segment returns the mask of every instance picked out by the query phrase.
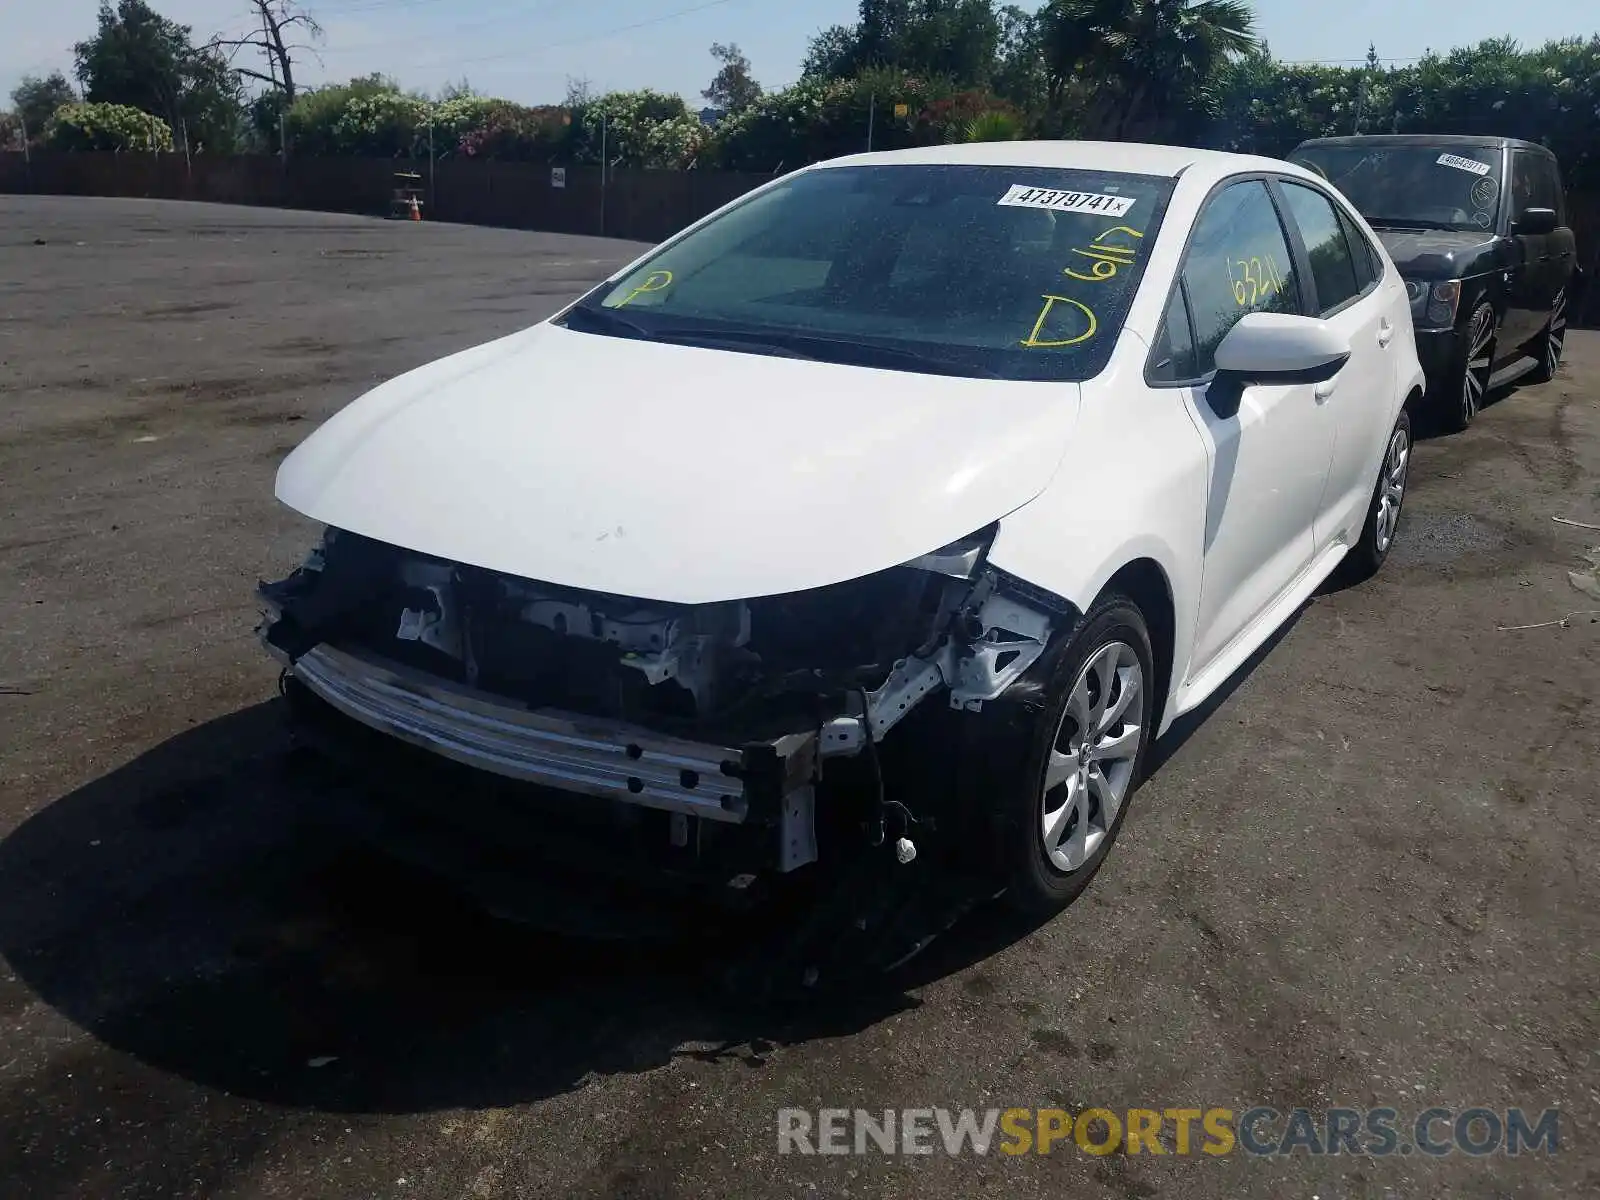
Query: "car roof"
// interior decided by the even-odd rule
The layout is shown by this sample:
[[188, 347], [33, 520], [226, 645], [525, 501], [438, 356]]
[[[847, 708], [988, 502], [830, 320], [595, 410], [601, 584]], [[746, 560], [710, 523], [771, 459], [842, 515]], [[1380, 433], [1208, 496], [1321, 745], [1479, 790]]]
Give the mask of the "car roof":
[[1381, 147], [1410, 145], [1442, 147], [1457, 146], [1493, 146], [1497, 148], [1516, 148], [1551, 154], [1548, 148], [1536, 143], [1520, 139], [1487, 135], [1481, 136], [1458, 134], [1441, 135], [1421, 134], [1371, 134], [1309, 139], [1301, 143], [1296, 149], [1314, 146], [1333, 146], [1366, 145]]
[[1195, 168], [1214, 178], [1256, 169], [1299, 174], [1301, 169], [1278, 159], [1178, 146], [1102, 141], [1004, 141], [939, 145], [891, 151], [856, 154], [823, 162], [818, 167], [940, 164], [1106, 170], [1171, 178]]

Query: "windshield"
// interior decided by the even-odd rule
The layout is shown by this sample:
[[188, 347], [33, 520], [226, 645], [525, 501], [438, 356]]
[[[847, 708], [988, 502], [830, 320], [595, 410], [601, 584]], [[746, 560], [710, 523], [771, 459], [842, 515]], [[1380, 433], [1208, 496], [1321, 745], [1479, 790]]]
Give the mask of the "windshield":
[[1025, 380], [1082, 380], [1103, 370], [1122, 324], [1171, 189], [1171, 180], [1130, 174], [1009, 167], [894, 165], [804, 171], [747, 200], [588, 296], [564, 319], [570, 327], [590, 332], [921, 372]]
[[1500, 206], [1501, 151], [1493, 146], [1376, 146], [1341, 145], [1301, 147], [1290, 160], [1317, 172], [1341, 191], [1372, 225], [1459, 230], [1493, 230]]

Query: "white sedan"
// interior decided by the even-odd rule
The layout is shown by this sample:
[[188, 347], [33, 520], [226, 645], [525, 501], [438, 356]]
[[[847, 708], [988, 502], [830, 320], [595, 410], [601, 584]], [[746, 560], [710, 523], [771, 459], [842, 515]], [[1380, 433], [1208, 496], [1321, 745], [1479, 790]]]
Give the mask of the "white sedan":
[[[940, 147], [832, 160], [771, 181], [653, 250], [548, 321], [409, 372], [363, 395], [313, 433], [280, 467], [277, 497], [328, 531], [302, 568], [263, 589], [263, 638], [280, 662], [296, 718], [331, 744], [378, 743], [381, 753], [513, 788], [539, 842], [581, 828], [596, 865], [750, 894], [854, 860], [983, 870], [1025, 911], [1052, 912], [1080, 893], [1115, 841], [1154, 738], [1216, 691], [1339, 567], [1360, 578], [1381, 566], [1396, 536], [1412, 444], [1406, 404], [1423, 393], [1405, 285], [1365, 221], [1318, 176], [1281, 161], [1170, 147], [1047, 141]], [[460, 795], [435, 792], [440, 818], [466, 809]]]

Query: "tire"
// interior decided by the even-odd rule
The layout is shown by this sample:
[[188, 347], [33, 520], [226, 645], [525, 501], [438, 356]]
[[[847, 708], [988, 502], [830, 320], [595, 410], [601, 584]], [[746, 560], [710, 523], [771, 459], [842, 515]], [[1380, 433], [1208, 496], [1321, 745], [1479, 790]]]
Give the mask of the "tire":
[[1543, 331], [1530, 349], [1530, 354], [1539, 365], [1528, 376], [1529, 381], [1536, 384], [1548, 383], [1554, 379], [1559, 369], [1563, 353], [1568, 319], [1566, 292], [1564, 288], [1557, 296], [1549, 319]]
[[1461, 348], [1458, 358], [1435, 397], [1435, 408], [1441, 424], [1447, 432], [1460, 432], [1469, 427], [1481, 409], [1492, 373], [1495, 351], [1496, 313], [1488, 299], [1479, 299], [1460, 328]]
[[1392, 549], [1399, 526], [1408, 477], [1412, 446], [1411, 417], [1403, 409], [1387, 441], [1368, 509], [1364, 517], [1361, 536], [1341, 565], [1341, 576], [1346, 583], [1361, 582], [1374, 576], [1383, 565]]
[[[1111, 850], [1142, 778], [1151, 739], [1154, 675], [1149, 632], [1142, 611], [1126, 596], [1113, 594], [1104, 598], [1002, 698], [987, 705], [978, 729], [982, 775], [971, 794], [993, 812], [993, 850], [1011, 907], [1030, 917], [1051, 916], [1071, 903], [1087, 886]], [[1098, 713], [1107, 719], [1097, 739], [1101, 751], [1078, 754], [1082, 722]], [[1047, 847], [1047, 819], [1055, 824], [1057, 840]], [[1110, 679], [1109, 705], [1102, 703]], [[1047, 787], [1047, 769], [1056, 782]]]

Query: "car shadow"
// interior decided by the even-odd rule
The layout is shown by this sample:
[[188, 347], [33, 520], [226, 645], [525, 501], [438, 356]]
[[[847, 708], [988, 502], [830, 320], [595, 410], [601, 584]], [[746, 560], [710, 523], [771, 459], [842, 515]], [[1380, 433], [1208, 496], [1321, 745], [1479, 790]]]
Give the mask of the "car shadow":
[[[1427, 402], [1412, 406], [1413, 438], [1414, 442], [1425, 442], [1452, 436], [1452, 432], [1445, 428], [1440, 414]], [[1528, 385], [1519, 377], [1491, 388], [1485, 395], [1480, 414], [1508, 398]]]
[[771, 1048], [856, 1032], [920, 1003], [910, 992], [993, 953], [1033, 928], [993, 914], [962, 923], [930, 954], [858, 988], [807, 998], [805, 1005], [738, 1002], [709, 985], [740, 950], [708, 936], [695, 941], [619, 943], [562, 938], [492, 917], [441, 879], [323, 838], [311, 816], [323, 798], [294, 760], [277, 700], [196, 726], [36, 812], [0, 843], [0, 950], [24, 988], [109, 1047], [151, 1067], [236, 1096], [328, 1112], [417, 1112], [520, 1104], [572, 1090], [591, 1075], [645, 1072], [683, 1054], [760, 1063]]
[[[773, 1047], [854, 1033], [918, 1004], [917, 990], [990, 957], [1039, 927], [989, 899], [902, 966], [876, 979], [789, 1005], [746, 1003], [708, 986], [745, 950], [717, 938], [625, 944], [558, 937], [494, 918], [434, 876], [326, 838], [313, 818], [324, 800], [316, 774], [296, 769], [280, 700], [232, 713], [186, 731], [36, 812], [0, 843], [0, 951], [24, 987], [104, 1044], [148, 1066], [239, 1097], [328, 1112], [415, 1112], [521, 1104], [575, 1089], [590, 1075], [644, 1072], [682, 1055], [760, 1063]], [[1153, 749], [1151, 770], [1159, 770], [1293, 625], [1292, 620], [1208, 704], [1181, 719]]]

